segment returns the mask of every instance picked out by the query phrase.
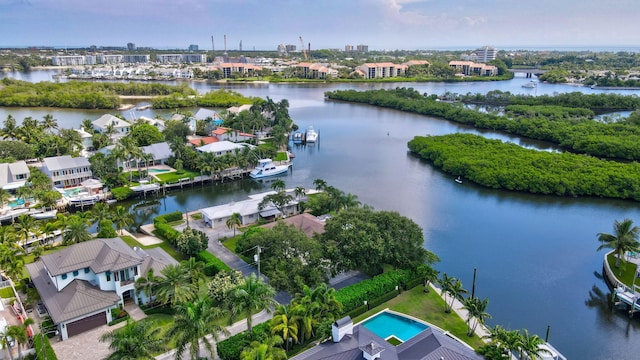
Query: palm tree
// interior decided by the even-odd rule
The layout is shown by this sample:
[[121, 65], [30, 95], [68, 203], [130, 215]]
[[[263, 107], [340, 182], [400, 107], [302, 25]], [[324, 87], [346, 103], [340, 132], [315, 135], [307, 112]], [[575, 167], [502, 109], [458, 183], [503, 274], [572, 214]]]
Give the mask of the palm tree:
[[240, 359], [243, 360], [286, 360], [287, 356], [285, 351], [277, 346], [281, 345], [283, 341], [279, 336], [274, 336], [261, 343], [256, 341], [251, 342], [249, 346], [242, 351]]
[[162, 281], [162, 277], [155, 276], [153, 268], [150, 268], [148, 271], [146, 276], [143, 276], [137, 279], [135, 283], [135, 288], [136, 292], [144, 292], [147, 297], [149, 301], [153, 301], [153, 290], [157, 287], [159, 282]]
[[240, 213], [235, 212], [227, 219], [226, 224], [226, 225], [228, 229], [232, 229], [233, 227], [234, 233], [234, 238], [236, 235], [236, 230], [241, 224], [242, 226], [242, 217]]
[[467, 293], [467, 290], [462, 287], [462, 283], [459, 279], [455, 279], [455, 281], [453, 281], [452, 285], [449, 289], [448, 295], [449, 293], [450, 301], [448, 307], [449, 313], [452, 310], [454, 301], [457, 299], [461, 300], [463, 294]]
[[192, 283], [196, 288], [200, 280], [206, 280], [206, 277], [204, 273], [204, 263], [195, 259], [197, 258], [192, 257], [187, 260], [181, 262], [180, 265], [185, 272], [188, 281]]
[[27, 214], [23, 214], [18, 217], [16, 222], [14, 225], [16, 229], [16, 232], [19, 238], [22, 242], [22, 246], [26, 247], [28, 240], [33, 236], [37, 237], [39, 234], [39, 230], [37, 226], [36, 221], [34, 218]]
[[73, 215], [67, 218], [65, 229], [63, 236], [63, 240], [64, 244], [74, 244], [86, 241], [92, 238], [89, 232], [86, 220], [81, 218], [76, 215]]
[[470, 297], [463, 300], [464, 309], [468, 311], [467, 322], [468, 328], [467, 335], [471, 337], [477, 328], [478, 324], [484, 324], [487, 319], [491, 318], [490, 314], [486, 312], [488, 305], [488, 299], [481, 300], [476, 297]]
[[81, 128], [86, 132], [92, 134], [94, 131], [92, 120], [88, 119], [83, 119], [81, 123]]
[[361, 205], [361, 202], [356, 199], [358, 198], [355, 194], [348, 193], [348, 194], [340, 196], [339, 198], [340, 206], [340, 210], [345, 210], [351, 208], [357, 207]]
[[0, 188], [0, 209], [4, 207], [6, 202], [7, 204], [8, 202], [11, 197], [11, 195], [7, 190]]
[[284, 342], [286, 350], [288, 351], [289, 343], [292, 341], [298, 342], [298, 325], [294, 315], [290, 311], [291, 307], [287, 305], [279, 305], [274, 312], [274, 316], [271, 321], [271, 333], [279, 335]]
[[313, 182], [313, 183], [318, 191], [323, 190], [325, 190], [327, 187], [327, 183], [325, 180], [321, 179], [315, 179]]
[[182, 355], [188, 346], [191, 359], [199, 359], [203, 357], [200, 353], [200, 341], [209, 353], [210, 358], [215, 358], [215, 353], [214, 344], [209, 340], [208, 336], [210, 333], [217, 342], [219, 333], [228, 334], [230, 333], [222, 326], [217, 323], [225, 315], [221, 308], [213, 306], [208, 298], [202, 298], [192, 302], [177, 305], [173, 323], [167, 332], [167, 336], [175, 341], [176, 349], [176, 359], [182, 359]]
[[51, 132], [50, 130], [56, 130], [58, 129], [58, 125], [57, 120], [53, 118], [52, 114], [47, 114], [43, 116], [43, 120], [40, 123], [41, 128], [46, 131]]
[[604, 233], [598, 233], [598, 240], [601, 244], [597, 250], [600, 250], [604, 248], [608, 248], [613, 249], [616, 254], [617, 258], [615, 266], [619, 267], [621, 259], [626, 251], [640, 251], [640, 243], [637, 241], [640, 234], [640, 228], [633, 225], [633, 220], [626, 218], [621, 222], [617, 220], [614, 223], [614, 234]]
[[423, 280], [424, 290], [425, 294], [429, 292], [430, 283], [437, 281], [439, 272], [430, 266], [426, 264], [422, 264], [416, 269], [419, 275]]
[[107, 204], [100, 202], [95, 204], [90, 213], [91, 213], [91, 223], [93, 224], [97, 223], [98, 225], [102, 220], [109, 219], [111, 215], [111, 213]]
[[237, 315], [242, 315], [246, 316], [248, 333], [252, 333], [252, 315], [254, 311], [260, 311], [264, 310], [270, 313], [272, 308], [278, 303], [274, 299], [275, 291], [271, 286], [263, 282], [261, 278], [258, 278], [256, 274], [252, 273], [249, 277], [245, 278], [244, 282], [235, 288], [231, 289], [227, 297], [227, 306], [230, 310], [231, 316], [230, 320], [235, 319]]
[[166, 339], [159, 337], [162, 329], [151, 322], [145, 321], [141, 321], [133, 322], [128, 319], [126, 325], [122, 328], [104, 333], [100, 338], [100, 342], [110, 342], [109, 348], [113, 351], [105, 360], [136, 359], [155, 359], [153, 354], [162, 351], [166, 348]]
[[323, 283], [314, 288], [310, 295], [313, 302], [317, 304], [317, 314], [320, 321], [326, 320], [333, 321], [342, 313], [342, 304], [337, 299], [335, 295], [336, 292], [334, 288], [330, 288], [324, 283]]
[[295, 188], [294, 193], [297, 199], [299, 200], [304, 196], [306, 195], [306, 190], [304, 187], [300, 186], [299, 186]]
[[117, 229], [122, 236], [122, 231], [124, 228], [129, 226], [133, 224], [133, 218], [131, 213], [129, 213], [127, 209], [122, 206], [117, 206], [115, 210], [112, 214], [112, 219], [115, 224]]
[[519, 346], [520, 354], [520, 358], [522, 359], [525, 353], [529, 359], [533, 360], [540, 359], [541, 355], [545, 354], [550, 353], [548, 350], [539, 346], [545, 343], [543, 339], [536, 335], [530, 335], [527, 329], [524, 329], [520, 336]]
[[162, 303], [174, 305], [176, 304], [185, 303], [194, 299], [196, 292], [196, 288], [190, 280], [187, 273], [186, 273], [184, 268], [179, 265], [175, 265], [171, 264], [162, 269], [161, 274], [164, 279], [160, 280], [156, 289], [156, 299]]
[[18, 350], [18, 359], [23, 359], [22, 352], [22, 346], [28, 344], [29, 338], [27, 327], [35, 323], [32, 318], [27, 318], [22, 325], [12, 325], [7, 327], [6, 334], [14, 339], [17, 344]]
[[280, 191], [284, 190], [286, 186], [285, 182], [281, 179], [277, 179], [273, 181], [270, 188], [276, 191]]
[[78, 132], [72, 129], [61, 129], [59, 132], [59, 136], [63, 144], [67, 147], [69, 155], [70, 154], [74, 153], [78, 148], [82, 148], [82, 138]]
[[11, 347], [13, 347], [11, 345], [14, 341], [12, 336], [10, 335], [9, 331], [9, 327], [6, 327], [3, 332], [0, 332], [0, 345], [2, 349], [6, 349], [9, 354], [10, 359], [12, 360], [14, 359], [13, 354]]

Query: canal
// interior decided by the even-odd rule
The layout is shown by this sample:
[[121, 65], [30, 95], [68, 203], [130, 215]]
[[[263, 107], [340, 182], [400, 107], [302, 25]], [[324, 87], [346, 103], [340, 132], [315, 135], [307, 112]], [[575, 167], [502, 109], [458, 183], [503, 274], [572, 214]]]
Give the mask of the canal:
[[[544, 337], [547, 326], [551, 326], [550, 342], [571, 359], [618, 359], [635, 358], [640, 352], [640, 319], [629, 320], [625, 312], [610, 311], [607, 301], [609, 291], [601, 277], [603, 252], [597, 252], [597, 232], [611, 232], [614, 220], [628, 217], [640, 224], [640, 210], [636, 202], [590, 198], [565, 198], [538, 196], [486, 189], [467, 183], [461, 184], [407, 152], [407, 142], [416, 135], [470, 132], [544, 150], [554, 148], [546, 144], [491, 132], [479, 132], [471, 128], [439, 119], [372, 107], [325, 100], [323, 93], [328, 90], [352, 88], [361, 89], [411, 86], [422, 92], [440, 94], [447, 92], [472, 93], [499, 90], [536, 95], [575, 91], [595, 93], [599, 90], [572, 86], [540, 84], [535, 91], [520, 87], [529, 80], [522, 77], [504, 82], [477, 83], [355, 84], [248, 84], [225, 86], [246, 95], [290, 100], [290, 114], [302, 130], [311, 125], [320, 132], [320, 142], [310, 146], [291, 146], [296, 157], [292, 169], [283, 179], [289, 187], [303, 186], [312, 189], [314, 179], [320, 178], [344, 191], [357, 195], [360, 201], [379, 210], [393, 210], [411, 218], [424, 229], [425, 247], [441, 257], [437, 270], [461, 279], [467, 289], [471, 289], [473, 270], [477, 269], [476, 296], [489, 298], [490, 325], [500, 324], [511, 329], [525, 329]], [[164, 198], [140, 200], [129, 203], [138, 224], [150, 222], [155, 215], [176, 210], [185, 211], [243, 199], [248, 195], [269, 189], [270, 182], [243, 180], [212, 186], [199, 186], [170, 193]], [[41, 117], [50, 112], [62, 126], [77, 126], [84, 117], [95, 119], [104, 112], [45, 109], [0, 109], [0, 121], [12, 113], [19, 121], [25, 116]], [[221, 87], [217, 84], [192, 83], [199, 92]], [[30, 76], [29, 81], [47, 80], [50, 72]], [[152, 109], [142, 112], [147, 116], [155, 114]], [[620, 91], [624, 94], [640, 94], [636, 91]]]

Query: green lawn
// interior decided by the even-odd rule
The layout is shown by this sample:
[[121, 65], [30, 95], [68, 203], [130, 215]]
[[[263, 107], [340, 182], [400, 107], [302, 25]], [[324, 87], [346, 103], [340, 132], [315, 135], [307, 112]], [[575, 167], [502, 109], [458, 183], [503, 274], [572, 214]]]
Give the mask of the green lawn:
[[5, 288], [0, 289], [0, 298], [6, 299], [15, 297], [13, 291], [11, 287], [7, 287]]
[[180, 253], [170, 244], [165, 241], [159, 244], [149, 245], [145, 246], [140, 243], [134, 238], [130, 236], [121, 236], [124, 242], [131, 247], [139, 247], [143, 249], [147, 249], [152, 248], [159, 247], [166, 251], [169, 255], [179, 262], [187, 259]]
[[280, 151], [282, 152], [278, 152], [273, 160], [274, 161], [284, 161], [288, 160], [288, 156], [286, 152], [284, 152]]
[[155, 175], [158, 179], [165, 183], [173, 183], [177, 182], [181, 179], [184, 178], [188, 178], [190, 179], [200, 175], [200, 173], [186, 170], [183, 170], [183, 172], [179, 174], [176, 172], [164, 173]]
[[[630, 288], [634, 279], [636, 271], [636, 264], [628, 262], [623, 259], [620, 262], [620, 266], [618, 267], [615, 266], [617, 258], [613, 252], [607, 256], [607, 260], [612, 271], [618, 280], [622, 282]], [[634, 284], [640, 286], [640, 279], [636, 279]]]
[[466, 323], [458, 316], [453, 312], [448, 314], [444, 312], [445, 304], [444, 300], [433, 290], [428, 293], [423, 293], [423, 286], [418, 286], [410, 290], [404, 292], [395, 298], [355, 318], [354, 323], [359, 322], [372, 315], [386, 308], [412, 316], [423, 320], [449, 332], [476, 349], [485, 344], [478, 336], [469, 337], [466, 335], [467, 329]]

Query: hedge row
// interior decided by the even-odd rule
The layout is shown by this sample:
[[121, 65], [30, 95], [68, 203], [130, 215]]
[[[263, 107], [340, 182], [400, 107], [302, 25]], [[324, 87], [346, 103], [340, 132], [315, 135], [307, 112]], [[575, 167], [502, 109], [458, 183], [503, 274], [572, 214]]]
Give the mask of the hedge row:
[[178, 211], [158, 216], [153, 219], [154, 224], [155, 228], [154, 234], [159, 237], [167, 241], [172, 245], [175, 246], [177, 237], [180, 235], [180, 232], [174, 229], [172, 226], [168, 225], [169, 222], [177, 221], [182, 219], [182, 212]]
[[213, 276], [221, 271], [231, 271], [232, 269], [227, 265], [215, 256], [207, 251], [208, 250], [203, 250], [197, 254], [196, 259], [203, 262], [205, 264], [203, 272], [204, 270], [205, 275], [209, 276]]
[[[58, 359], [51, 345], [48, 337], [34, 336], [33, 338], [34, 348], [36, 353], [37, 359], [57, 360]], [[44, 343], [44, 353], [42, 350]]]
[[117, 187], [112, 189], [111, 188], [111, 193], [114, 198], [119, 201], [125, 200], [130, 197], [134, 195], [134, 191], [127, 187]]
[[235, 360], [240, 359], [241, 353], [245, 347], [249, 346], [252, 341], [262, 342], [268, 338], [269, 322], [263, 323], [253, 327], [253, 333], [251, 334], [246, 331], [230, 337], [222, 341], [217, 344], [217, 351], [218, 355], [221, 360]]
[[179, 211], [174, 211], [176, 212], [169, 213], [155, 217], [154, 220], [154, 224], [161, 222], [167, 223], [176, 221], [184, 219], [183, 218], [183, 213]]
[[417, 277], [414, 272], [407, 270], [395, 270], [378, 275], [372, 278], [336, 291], [336, 299], [342, 303], [344, 312], [347, 313], [355, 309], [363, 304], [365, 300], [370, 301], [386, 294], [393, 290], [394, 292], [396, 286], [405, 287], [403, 286]]

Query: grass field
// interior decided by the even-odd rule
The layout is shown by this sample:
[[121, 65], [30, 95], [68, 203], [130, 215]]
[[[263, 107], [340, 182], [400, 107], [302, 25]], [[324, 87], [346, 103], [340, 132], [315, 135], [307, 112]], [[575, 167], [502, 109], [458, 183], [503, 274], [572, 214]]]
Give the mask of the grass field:
[[622, 282], [630, 288], [635, 278], [635, 284], [640, 286], [640, 278], [636, 278], [635, 277], [636, 272], [637, 268], [635, 263], [628, 262], [623, 259], [620, 262], [620, 266], [618, 267], [615, 266], [617, 259], [616, 254], [612, 253], [607, 256], [607, 260], [612, 271], [618, 280]]
[[169, 255], [175, 259], [175, 260], [180, 261], [186, 260], [186, 258], [180, 253], [170, 244], [165, 241], [159, 244], [150, 245], [146, 246], [141, 244], [134, 238], [130, 236], [121, 236], [124, 242], [131, 247], [139, 247], [143, 249], [147, 249], [152, 248], [159, 247], [166, 251]]
[[184, 170], [179, 175], [178, 172], [174, 172], [158, 174], [155, 175], [161, 182], [166, 183], [173, 183], [177, 182], [181, 179], [183, 178], [187, 178], [191, 179], [197, 176], [200, 176], [200, 173], [195, 172], [186, 170]]

